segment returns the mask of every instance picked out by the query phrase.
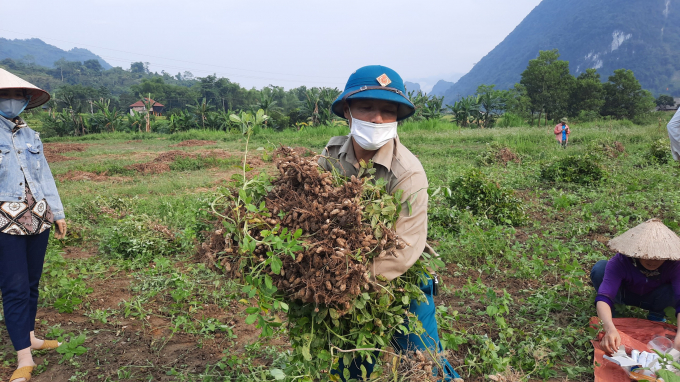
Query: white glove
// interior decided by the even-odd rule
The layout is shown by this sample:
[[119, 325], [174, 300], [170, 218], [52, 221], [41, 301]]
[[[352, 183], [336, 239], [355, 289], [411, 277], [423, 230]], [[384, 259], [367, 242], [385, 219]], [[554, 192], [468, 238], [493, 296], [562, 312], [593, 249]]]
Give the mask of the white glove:
[[673, 361], [678, 362], [680, 361], [680, 351], [674, 348], [672, 348], [667, 354], [671, 355], [673, 357]]
[[[667, 354], [672, 356], [674, 362], [678, 362], [680, 359], [680, 351], [679, 351], [674, 348], [672, 348]], [[674, 367], [670, 365], [669, 364], [666, 368], [666, 369], [674, 373], [678, 374], [678, 370]]]

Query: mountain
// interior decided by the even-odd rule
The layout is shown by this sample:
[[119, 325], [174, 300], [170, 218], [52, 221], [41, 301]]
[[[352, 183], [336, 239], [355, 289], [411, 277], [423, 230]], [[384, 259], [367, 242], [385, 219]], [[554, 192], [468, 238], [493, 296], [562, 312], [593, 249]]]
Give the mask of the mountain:
[[0, 38], [0, 60], [8, 58], [18, 61], [21, 60], [25, 62], [47, 67], [54, 67], [54, 63], [62, 58], [68, 61], [78, 61], [83, 62], [88, 60], [95, 59], [99, 61], [103, 69], [110, 69], [112, 66], [103, 59], [86, 49], [78, 48], [74, 48], [68, 51], [63, 50], [55, 46], [48, 44], [37, 38], [23, 40], [19, 39], [9, 40], [11, 39]]
[[420, 84], [407, 81], [405, 81], [404, 84], [405, 87], [407, 92], [409, 92], [413, 91], [416, 93], [421, 90]]
[[536, 58], [539, 50], [559, 49], [562, 60], [569, 61], [572, 74], [577, 75], [589, 68], [596, 68], [605, 82], [615, 69], [623, 68], [632, 70], [644, 88], [658, 94], [662, 92], [680, 96], [680, 0], [543, 0], [505, 39], [475, 65], [471, 71], [464, 76], [445, 93], [447, 103], [452, 103], [462, 96], [473, 94], [480, 84], [495, 84], [498, 89], [507, 89], [519, 81], [530, 60]]
[[441, 96], [445, 95], [446, 91], [450, 88], [456, 83], [443, 80], [439, 80], [434, 86], [429, 94], [437, 96]]
[[425, 93], [432, 94], [435, 84], [443, 80], [452, 83], [454, 83], [464, 75], [464, 73], [451, 72], [451, 73], [442, 74], [434, 75], [426, 77], [418, 78], [409, 78], [408, 81], [416, 83], [420, 86], [420, 90]]

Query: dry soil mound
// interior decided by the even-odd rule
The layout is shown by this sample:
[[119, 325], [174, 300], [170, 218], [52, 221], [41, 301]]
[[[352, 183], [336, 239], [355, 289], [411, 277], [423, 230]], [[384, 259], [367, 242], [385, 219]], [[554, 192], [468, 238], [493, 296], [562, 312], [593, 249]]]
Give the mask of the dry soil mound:
[[86, 150], [89, 145], [88, 144], [70, 143], [44, 143], [43, 146], [44, 154], [48, 162], [53, 163], [77, 159], [78, 158], [68, 157], [60, 154], [70, 152], [82, 152]]
[[187, 140], [171, 146], [172, 147], [186, 147], [203, 146], [208, 145], [215, 144], [218, 142], [209, 140], [208, 141], [202, 140]]

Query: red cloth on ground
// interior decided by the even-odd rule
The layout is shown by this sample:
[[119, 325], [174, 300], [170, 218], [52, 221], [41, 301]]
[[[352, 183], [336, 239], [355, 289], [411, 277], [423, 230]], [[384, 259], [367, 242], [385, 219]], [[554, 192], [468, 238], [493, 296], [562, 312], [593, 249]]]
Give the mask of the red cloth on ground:
[[[621, 345], [625, 346], [626, 351], [629, 355], [633, 349], [641, 351], [651, 351], [646, 344], [657, 336], [665, 336], [674, 341], [677, 330], [675, 326], [666, 323], [656, 322], [635, 318], [614, 318], [613, 322], [618, 331], [621, 338]], [[594, 347], [594, 368], [595, 382], [630, 382], [631, 380], [626, 373], [621, 367], [610, 361], [602, 359], [605, 352], [600, 346], [600, 341], [604, 335], [604, 332], [600, 332], [595, 340], [591, 341]], [[595, 328], [599, 322], [599, 317], [592, 317], [590, 321], [591, 327]]]

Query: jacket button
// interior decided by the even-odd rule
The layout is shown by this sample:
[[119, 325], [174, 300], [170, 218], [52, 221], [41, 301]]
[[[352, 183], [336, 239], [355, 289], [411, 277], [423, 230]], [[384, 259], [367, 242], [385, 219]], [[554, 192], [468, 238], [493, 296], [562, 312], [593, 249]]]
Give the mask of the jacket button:
[[18, 185], [23, 186], [23, 182], [22, 182]]
[[20, 197], [18, 197], [18, 200], [22, 200], [22, 198]]
[[22, 152], [22, 150], [18, 150], [18, 154], [21, 154]]

